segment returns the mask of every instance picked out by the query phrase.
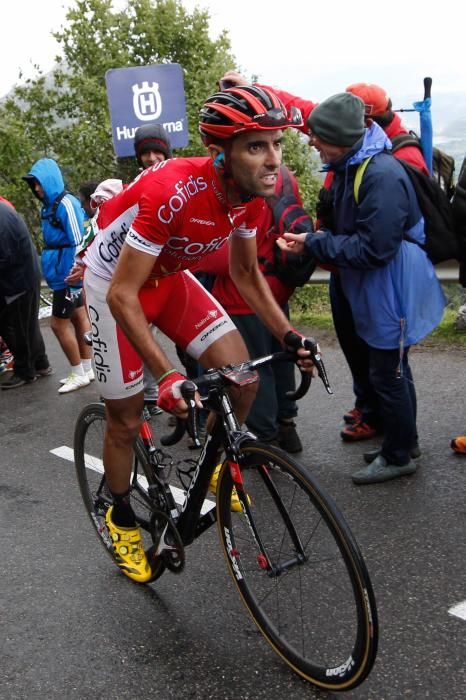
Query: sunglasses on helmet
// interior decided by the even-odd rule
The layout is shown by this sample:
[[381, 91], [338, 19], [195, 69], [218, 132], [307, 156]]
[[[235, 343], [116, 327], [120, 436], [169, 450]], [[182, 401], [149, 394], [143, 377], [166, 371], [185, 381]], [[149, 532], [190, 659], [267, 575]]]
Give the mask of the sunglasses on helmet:
[[291, 107], [288, 112], [284, 109], [277, 107], [265, 112], [254, 116], [253, 121], [264, 127], [271, 127], [280, 128], [280, 126], [298, 126], [303, 125], [301, 111], [295, 107]]

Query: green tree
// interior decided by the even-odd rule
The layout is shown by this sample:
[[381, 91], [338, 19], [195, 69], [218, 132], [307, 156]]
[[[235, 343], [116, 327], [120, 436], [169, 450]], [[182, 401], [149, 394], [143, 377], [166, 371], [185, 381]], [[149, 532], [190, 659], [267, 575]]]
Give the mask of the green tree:
[[[128, 0], [126, 7], [119, 11], [113, 9], [111, 0], [76, 0], [68, 12], [65, 28], [54, 33], [60, 48], [53, 74], [46, 76], [40, 74], [19, 88], [0, 106], [0, 193], [10, 199], [25, 217], [32, 232], [40, 241], [39, 205], [21, 179], [36, 159], [46, 156], [56, 158], [63, 172], [68, 189], [76, 192], [81, 181], [118, 176], [127, 181], [137, 173], [135, 158], [116, 159], [113, 150], [110, 119], [105, 84], [105, 74], [110, 69], [159, 63], [179, 63], [183, 69], [190, 142], [181, 155], [198, 155], [206, 153], [200, 141], [197, 125], [199, 107], [207, 96], [215, 91], [218, 79], [226, 70], [235, 66], [227, 32], [223, 31], [215, 41], [208, 36], [209, 12], [198, 8], [189, 13], [178, 0]], [[309, 151], [296, 134], [286, 136], [287, 162], [297, 174], [306, 206], [312, 207], [315, 197], [315, 185], [309, 165]]]

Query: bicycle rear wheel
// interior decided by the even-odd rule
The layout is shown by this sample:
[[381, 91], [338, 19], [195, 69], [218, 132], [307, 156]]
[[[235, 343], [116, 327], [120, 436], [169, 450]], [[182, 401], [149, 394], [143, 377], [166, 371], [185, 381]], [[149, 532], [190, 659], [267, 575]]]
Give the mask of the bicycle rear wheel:
[[[224, 464], [219, 477], [217, 492], [217, 515], [220, 538], [231, 575], [252, 618], [269, 643], [291, 668], [307, 680], [322, 688], [334, 690], [347, 690], [360, 684], [369, 673], [376, 658], [378, 633], [375, 599], [367, 571], [355, 540], [337, 507], [323, 491], [307, 470], [281, 450], [257, 443], [242, 446], [240, 461], [244, 490], [236, 486], [243, 505], [242, 512], [231, 512], [230, 501], [233, 483], [228, 463]], [[246, 493], [250, 512], [245, 513]]]
[[[100, 541], [114, 560], [112, 544], [105, 521], [106, 512], [112, 504], [112, 498], [105, 477], [103, 463], [103, 449], [106, 420], [105, 407], [102, 403], [94, 403], [85, 407], [79, 416], [75, 427], [74, 444], [75, 465], [79, 487], [85, 507]], [[155, 524], [153, 518], [154, 504], [148, 494], [148, 486], [155, 483], [142, 441], [138, 437], [134, 446], [133, 465], [130, 486], [130, 501], [138, 522], [141, 526], [143, 546], [146, 551], [155, 539]], [[152, 582], [165, 571], [165, 564], [159, 558], [155, 563], [151, 561], [153, 573]]]

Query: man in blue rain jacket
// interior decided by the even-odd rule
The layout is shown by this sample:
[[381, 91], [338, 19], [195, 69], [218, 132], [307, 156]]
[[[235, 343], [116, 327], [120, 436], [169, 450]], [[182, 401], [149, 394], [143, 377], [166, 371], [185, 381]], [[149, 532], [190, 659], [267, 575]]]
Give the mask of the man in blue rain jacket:
[[[352, 475], [356, 484], [377, 483], [416, 472], [416, 466], [410, 454], [417, 437], [416, 422], [416, 395], [408, 358], [408, 349], [433, 330], [442, 318], [445, 299], [431, 262], [421, 246], [425, 242], [424, 221], [410, 180], [402, 165], [388, 152], [392, 144], [376, 122], [364, 128], [364, 102], [350, 93], [340, 93], [326, 100], [313, 109], [308, 119], [311, 143], [319, 152], [324, 169], [333, 171], [332, 228], [319, 230], [314, 234], [286, 234], [280, 245], [299, 252], [306, 250], [318, 262], [330, 264], [338, 269], [342, 291], [347, 301], [357, 335], [367, 345], [371, 386], [377, 395], [385, 432], [381, 449], [365, 455], [370, 464]], [[362, 163], [366, 165], [359, 186], [355, 185], [356, 176]]]
[[63, 176], [57, 163], [51, 158], [42, 158], [35, 163], [24, 178], [37, 198], [42, 202], [41, 217], [41, 224], [44, 246], [42, 253], [42, 271], [46, 281], [53, 292], [51, 327], [59, 342], [70, 364], [70, 374], [62, 381], [58, 392], [62, 394], [74, 391], [89, 384], [94, 377], [91, 365], [91, 349], [85, 344], [83, 336], [90, 328], [81, 288], [70, 288], [65, 280], [74, 262], [76, 247], [80, 244], [83, 233], [84, 213], [77, 198], [65, 191]]

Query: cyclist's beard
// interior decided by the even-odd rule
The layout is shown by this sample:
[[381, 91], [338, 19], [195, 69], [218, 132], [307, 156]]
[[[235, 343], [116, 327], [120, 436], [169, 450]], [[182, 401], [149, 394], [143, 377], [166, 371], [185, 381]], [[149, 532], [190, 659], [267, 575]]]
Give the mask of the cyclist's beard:
[[231, 167], [230, 149], [226, 146], [224, 150], [224, 157], [222, 175], [226, 188], [227, 199], [230, 199], [236, 195], [240, 200], [241, 203], [246, 203], [258, 196], [256, 193], [252, 193], [240, 187], [234, 179]]

